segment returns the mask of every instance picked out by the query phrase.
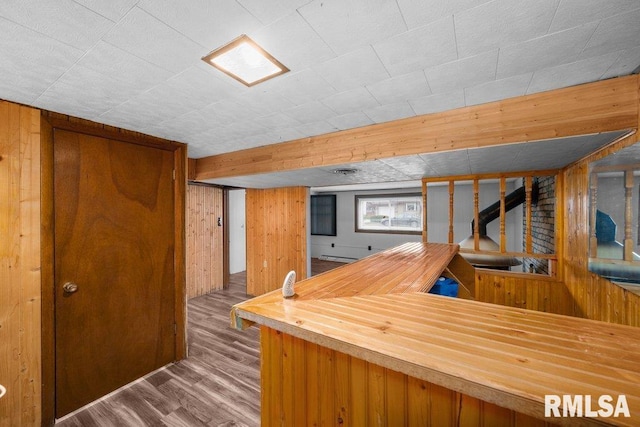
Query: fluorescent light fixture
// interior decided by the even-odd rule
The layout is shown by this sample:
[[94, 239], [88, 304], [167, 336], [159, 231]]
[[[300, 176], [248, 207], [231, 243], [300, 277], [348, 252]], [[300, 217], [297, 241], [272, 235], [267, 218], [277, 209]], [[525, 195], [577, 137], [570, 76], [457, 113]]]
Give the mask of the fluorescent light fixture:
[[269, 79], [285, 73], [290, 70], [277, 60], [247, 36], [242, 34], [240, 37], [206, 55], [202, 60], [249, 87], [265, 81]]

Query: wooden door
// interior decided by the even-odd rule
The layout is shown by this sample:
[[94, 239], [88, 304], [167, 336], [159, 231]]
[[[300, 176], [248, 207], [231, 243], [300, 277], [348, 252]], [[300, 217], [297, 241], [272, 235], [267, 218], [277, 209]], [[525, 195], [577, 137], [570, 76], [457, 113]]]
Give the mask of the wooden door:
[[[64, 415], [174, 360], [175, 356], [173, 153], [155, 148], [59, 130], [54, 132], [55, 290], [56, 388], [56, 418]], [[63, 288], [68, 282], [77, 285], [77, 292], [66, 292]]]

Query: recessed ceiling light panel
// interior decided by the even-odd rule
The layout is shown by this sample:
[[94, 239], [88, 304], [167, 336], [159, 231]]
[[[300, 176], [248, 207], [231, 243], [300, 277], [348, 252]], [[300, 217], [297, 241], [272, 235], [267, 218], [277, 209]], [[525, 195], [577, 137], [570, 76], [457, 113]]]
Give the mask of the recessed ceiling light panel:
[[245, 85], [249, 87], [265, 81], [269, 79], [285, 73], [290, 70], [277, 60], [247, 36], [242, 35], [231, 42], [213, 51], [201, 59]]

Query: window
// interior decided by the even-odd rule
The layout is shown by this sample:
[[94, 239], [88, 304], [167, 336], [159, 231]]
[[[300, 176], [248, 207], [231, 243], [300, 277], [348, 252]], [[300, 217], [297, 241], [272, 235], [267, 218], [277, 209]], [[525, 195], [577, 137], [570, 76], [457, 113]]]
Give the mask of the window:
[[420, 193], [411, 193], [409, 194], [377, 195], [356, 195], [355, 199], [356, 225], [356, 232], [364, 232], [420, 234], [422, 231], [422, 197]]
[[336, 195], [311, 195], [311, 234], [316, 235], [337, 236], [336, 217]]

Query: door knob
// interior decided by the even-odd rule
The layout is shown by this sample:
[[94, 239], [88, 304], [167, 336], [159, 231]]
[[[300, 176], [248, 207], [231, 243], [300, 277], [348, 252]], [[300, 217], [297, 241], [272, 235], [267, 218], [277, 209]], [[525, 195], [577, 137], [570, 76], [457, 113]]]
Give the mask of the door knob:
[[78, 285], [72, 282], [68, 282], [63, 285], [63, 291], [66, 293], [74, 293], [78, 291]]

